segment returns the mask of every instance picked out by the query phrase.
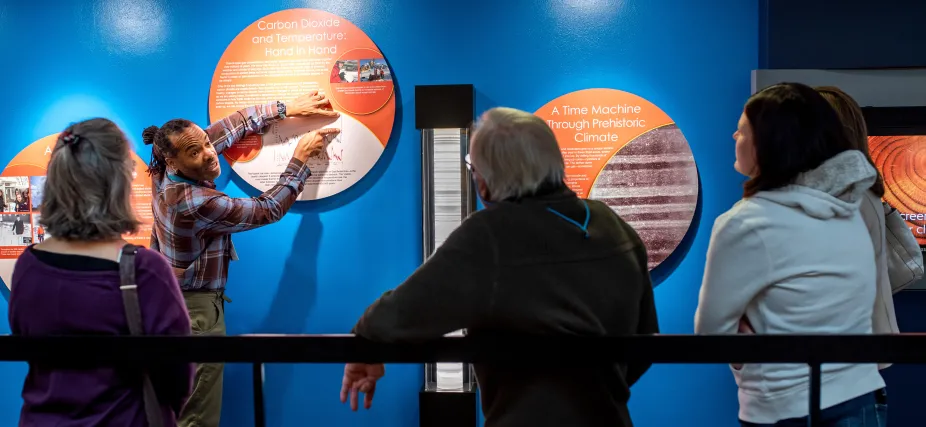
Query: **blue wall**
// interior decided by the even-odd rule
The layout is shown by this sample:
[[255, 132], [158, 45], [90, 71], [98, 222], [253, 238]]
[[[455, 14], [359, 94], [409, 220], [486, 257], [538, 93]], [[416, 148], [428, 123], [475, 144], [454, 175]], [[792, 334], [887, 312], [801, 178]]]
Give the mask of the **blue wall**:
[[[44, 1], [40, 2], [0, 2], [0, 57], [5, 58], [0, 81], [5, 125], [0, 137], [0, 166], [32, 140], [60, 130], [71, 121], [98, 115], [109, 117], [127, 129], [145, 159], [138, 135], [145, 126], [183, 116], [205, 125], [209, 81], [222, 51], [242, 28], [266, 14], [292, 7], [311, 7], [339, 14], [369, 34], [391, 62], [399, 88], [400, 115], [386, 153], [368, 177], [352, 189], [330, 200], [299, 205], [280, 223], [235, 237], [242, 261], [232, 264], [228, 294], [235, 301], [227, 306], [229, 333], [342, 333], [348, 331], [367, 304], [410, 274], [420, 261], [420, 177], [418, 135], [413, 126], [413, 87], [422, 84], [473, 83], [477, 91], [477, 111], [501, 104], [532, 111], [558, 95], [589, 87], [611, 87], [633, 92], [654, 102], [676, 120], [692, 145], [704, 188], [702, 217], [688, 254], [655, 291], [661, 323], [665, 333], [690, 333], [712, 220], [738, 199], [741, 179], [734, 173], [732, 131], [749, 91], [749, 72], [758, 66], [758, 1], [716, 0], [693, 7], [687, 0], [535, 0], [440, 2], [405, 0], [244, 1], [190, 2], [155, 0]], [[267, 407], [270, 426], [321, 425], [417, 426], [417, 392], [422, 381], [419, 366], [389, 366], [371, 411], [354, 414], [337, 402], [341, 365], [267, 366]], [[632, 410], [638, 426], [699, 425], [736, 426], [736, 387], [726, 366], [657, 366], [633, 389]], [[247, 426], [252, 418], [249, 367], [231, 364], [227, 369], [223, 426]], [[0, 365], [0, 425], [16, 425], [24, 364]], [[233, 197], [255, 194], [227, 169], [217, 184]], [[0, 322], [0, 333], [8, 333], [6, 322]]]

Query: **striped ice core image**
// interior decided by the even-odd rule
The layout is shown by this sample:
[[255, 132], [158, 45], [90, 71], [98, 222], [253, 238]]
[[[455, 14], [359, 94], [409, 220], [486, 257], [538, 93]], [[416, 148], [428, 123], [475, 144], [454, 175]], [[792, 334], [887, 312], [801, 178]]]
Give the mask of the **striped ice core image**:
[[636, 230], [646, 244], [649, 268], [653, 269], [672, 253], [687, 233], [696, 209], [698, 197], [698, 174], [692, 153], [686, 140], [676, 125], [672, 124], [648, 131], [630, 142], [622, 148], [610, 159], [593, 184], [589, 197], [606, 203]]

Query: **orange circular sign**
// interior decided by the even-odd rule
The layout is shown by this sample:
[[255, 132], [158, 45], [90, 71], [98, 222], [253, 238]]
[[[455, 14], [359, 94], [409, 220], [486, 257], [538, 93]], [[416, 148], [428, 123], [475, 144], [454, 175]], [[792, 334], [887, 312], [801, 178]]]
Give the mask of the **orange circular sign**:
[[696, 211], [699, 189], [697, 168], [687, 140], [671, 118], [652, 103], [634, 94], [612, 89], [587, 89], [566, 94], [546, 104], [535, 112], [552, 128], [561, 148], [565, 163], [567, 185], [581, 197], [603, 201], [634, 228], [646, 245], [650, 270], [662, 263], [678, 246], [688, 231]]
[[[18, 153], [9, 163], [0, 175], [0, 196], [3, 200], [0, 209], [0, 277], [9, 289], [13, 268], [16, 260], [31, 243], [39, 243], [50, 236], [39, 223], [40, 217], [40, 210], [48, 161], [58, 139], [58, 134], [53, 134], [35, 141]], [[132, 150], [131, 155], [135, 164], [134, 179], [132, 183], [132, 201], [137, 217], [142, 224], [137, 233], [124, 236], [125, 240], [133, 244], [147, 247], [150, 243], [153, 220], [151, 180], [147, 174], [147, 164]]]
[[261, 18], [244, 29], [225, 50], [214, 72], [209, 99], [210, 121], [216, 121], [246, 107], [279, 100], [286, 102], [313, 91], [325, 93], [341, 116], [336, 120], [289, 118], [270, 126], [262, 135], [251, 135], [223, 152], [235, 172], [256, 189], [266, 190], [275, 185], [289, 160], [300, 136], [321, 127], [337, 127], [342, 131], [319, 155], [308, 160], [312, 174], [298, 200], [312, 200], [331, 196], [347, 189], [366, 175], [380, 157], [391, 135], [396, 111], [395, 89], [391, 70], [376, 45], [362, 30], [340, 16], [314, 9], [301, 8], [280, 11]]

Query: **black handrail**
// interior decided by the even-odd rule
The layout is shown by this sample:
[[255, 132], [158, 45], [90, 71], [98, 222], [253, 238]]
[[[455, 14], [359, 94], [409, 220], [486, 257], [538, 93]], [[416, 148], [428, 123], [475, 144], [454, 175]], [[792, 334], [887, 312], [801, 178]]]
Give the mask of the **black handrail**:
[[443, 338], [424, 342], [388, 344], [375, 343], [350, 335], [255, 335], [188, 337], [166, 336], [66, 336], [31, 337], [0, 335], [0, 361], [37, 361], [54, 363], [105, 364], [126, 362], [320, 363], [357, 362], [415, 363], [438, 362], [489, 362], [550, 363], [574, 361], [678, 363], [870, 363], [926, 363], [926, 334], [898, 334], [892, 335], [676, 335], [609, 337], [553, 337], [531, 336]]
[[75, 336], [39, 337], [0, 336], [0, 361], [28, 361], [54, 364], [58, 366], [93, 366], [132, 363], [199, 362], [253, 363], [255, 426], [265, 426], [263, 402], [263, 363], [314, 363], [381, 362], [387, 363], [482, 362], [551, 365], [568, 363], [637, 362], [666, 363], [807, 363], [810, 368], [810, 427], [820, 426], [821, 417], [820, 400], [821, 363], [926, 363], [926, 334], [900, 334], [895, 335], [729, 335], [721, 336], [669, 335], [612, 337], [559, 337], [527, 336], [443, 338], [431, 341], [388, 344], [376, 343], [350, 335], [249, 335], [218, 337], [134, 336]]

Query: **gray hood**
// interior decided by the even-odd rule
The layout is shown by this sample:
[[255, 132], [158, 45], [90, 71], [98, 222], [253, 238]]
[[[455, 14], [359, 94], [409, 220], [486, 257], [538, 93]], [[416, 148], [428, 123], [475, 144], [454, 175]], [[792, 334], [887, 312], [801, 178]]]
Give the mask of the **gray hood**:
[[848, 217], [856, 212], [865, 194], [876, 180], [876, 171], [861, 151], [851, 150], [840, 153], [826, 161], [817, 168], [799, 175], [793, 184], [776, 190], [759, 192], [753, 197], [765, 199], [783, 205], [801, 209], [808, 215], [815, 218], [826, 219], [836, 217]]

